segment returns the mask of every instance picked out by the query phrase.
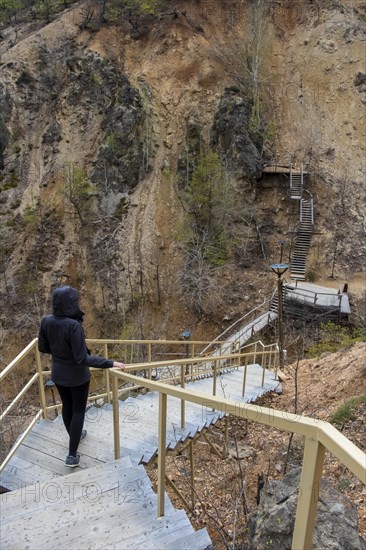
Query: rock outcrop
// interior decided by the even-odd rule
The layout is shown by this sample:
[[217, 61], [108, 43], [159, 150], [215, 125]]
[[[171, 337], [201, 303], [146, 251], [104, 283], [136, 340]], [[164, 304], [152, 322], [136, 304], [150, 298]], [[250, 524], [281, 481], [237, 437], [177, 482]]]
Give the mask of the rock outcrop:
[[229, 168], [235, 172], [239, 178], [248, 178], [252, 180], [260, 175], [262, 164], [261, 155], [259, 148], [251, 134], [250, 125], [251, 105], [249, 101], [245, 99], [237, 88], [234, 87], [226, 89], [221, 99], [220, 105], [215, 117], [212, 129], [211, 145], [229, 164]]
[[[269, 481], [262, 492], [259, 506], [249, 520], [249, 550], [262, 550], [270, 548], [286, 550], [291, 548], [298, 496], [301, 470], [296, 469], [279, 481]], [[358, 518], [356, 506], [352, 503], [342, 494], [336, 491], [326, 480], [322, 480], [313, 540], [313, 548], [327, 550], [366, 550], [366, 542], [358, 536]]]

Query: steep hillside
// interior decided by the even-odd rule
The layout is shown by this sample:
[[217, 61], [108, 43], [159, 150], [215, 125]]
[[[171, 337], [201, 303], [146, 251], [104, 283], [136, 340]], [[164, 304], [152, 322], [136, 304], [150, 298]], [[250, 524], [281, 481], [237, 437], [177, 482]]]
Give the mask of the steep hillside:
[[[298, 222], [298, 210], [288, 202], [286, 180], [260, 181], [261, 165], [269, 160], [304, 162], [310, 173], [309, 191], [314, 195], [317, 237], [313, 240], [309, 270], [321, 282], [335, 269], [337, 287], [347, 281], [358, 311], [364, 302], [366, 198], [365, 191], [365, 7], [363, 2], [307, 1], [269, 3], [262, 12], [263, 2], [206, 0], [178, 0], [159, 17], [89, 27], [81, 26], [83, 3], [73, 5], [44, 27], [21, 23], [2, 29], [0, 93], [1, 114], [0, 127], [1, 302], [7, 305], [1, 312], [2, 335], [9, 344], [11, 333], [24, 342], [35, 335], [40, 318], [48, 308], [51, 287], [65, 281], [80, 288], [88, 318], [88, 336], [178, 337], [182, 329], [189, 328], [196, 339], [216, 335], [230, 320], [261, 302], [275, 282], [267, 273], [267, 264], [279, 259], [279, 241], [285, 239], [285, 254], [289, 251], [293, 228]], [[229, 212], [228, 252], [224, 263], [206, 269], [206, 293], [198, 311], [191, 307], [191, 290], [182, 284], [182, 273], [187, 267], [182, 227], [187, 209], [184, 194], [203, 150], [217, 150], [230, 182], [229, 192], [236, 209]], [[257, 97], [252, 73], [248, 81], [248, 60], [244, 55], [258, 45], [260, 71]], [[253, 135], [251, 128], [254, 105], [260, 109], [261, 124]]]

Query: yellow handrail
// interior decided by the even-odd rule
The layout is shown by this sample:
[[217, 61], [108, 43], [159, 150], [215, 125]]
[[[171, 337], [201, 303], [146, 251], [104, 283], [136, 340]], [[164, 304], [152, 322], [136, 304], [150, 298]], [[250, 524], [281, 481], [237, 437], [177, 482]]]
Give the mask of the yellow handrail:
[[38, 341], [37, 337], [36, 339], [32, 340], [10, 363], [1, 371], [0, 376], [0, 383], [10, 371], [31, 351], [32, 351]]
[[[366, 483], [366, 455], [355, 445], [328, 423], [323, 421], [269, 408], [243, 403], [239, 403], [229, 399], [215, 397], [199, 392], [167, 385], [162, 383], [140, 378], [125, 371], [111, 369], [111, 374], [113, 378], [114, 435], [115, 455], [116, 459], [120, 457], [118, 395], [114, 389], [118, 387], [117, 380], [121, 379], [133, 383], [138, 382], [145, 387], [159, 392], [158, 457], [158, 506], [157, 513], [158, 517], [164, 515], [166, 432], [167, 406], [167, 396], [177, 397], [183, 401], [188, 401], [232, 415], [241, 417], [282, 430], [304, 436], [305, 440], [304, 454], [298, 501], [292, 545], [293, 550], [311, 548], [322, 470], [326, 448], [330, 451], [362, 481]], [[132, 365], [129, 370], [133, 370], [136, 366]]]
[[[25, 385], [0, 415], [0, 422], [3, 422], [10, 412], [38, 379], [38, 390], [41, 408], [35, 413], [37, 421], [41, 417], [45, 418], [49, 412], [60, 406], [56, 405], [47, 406], [43, 382], [43, 377], [51, 374], [49, 370], [43, 370], [41, 358], [37, 345], [39, 339], [35, 337], [0, 373], [0, 382], [3, 382], [6, 376], [10, 374], [17, 365], [31, 353], [35, 353], [35, 360], [36, 372]], [[108, 344], [112, 344], [116, 345], [123, 344], [132, 346], [141, 344], [148, 346], [148, 358], [151, 362], [151, 347], [153, 344], [160, 345], [178, 345], [186, 347], [188, 341], [178, 340], [124, 340], [102, 339], [87, 339], [88, 344], [103, 345], [104, 349], [104, 355], [108, 358]], [[94, 396], [89, 396], [89, 400], [96, 400], [100, 398], [106, 398], [107, 403], [110, 401], [111, 391], [109, 380], [109, 369], [104, 372], [105, 378], [105, 392]], [[6, 457], [0, 467], [0, 471], [4, 467], [21, 443], [35, 421], [33, 419], [23, 435], [18, 439], [12, 448], [11, 454]], [[193, 351], [195, 345], [205, 345], [210, 341], [196, 341], [190, 340], [188, 343]], [[137, 370], [144, 370], [144, 364], [146, 369], [146, 364], [142, 363], [137, 366]], [[118, 390], [119, 395], [130, 390], [126, 389]], [[162, 364], [170, 365], [176, 361], [168, 361]], [[192, 359], [187, 359], [188, 363], [193, 363]], [[182, 422], [184, 422], [184, 411], [182, 414]], [[178, 364], [182, 364], [182, 360], [178, 360]], [[151, 377], [151, 370], [152, 366], [148, 371]], [[142, 386], [137, 384], [138, 388]], [[138, 368], [142, 365], [141, 369]]]
[[[118, 399], [120, 391], [118, 385], [118, 379], [131, 383], [135, 386], [144, 387], [158, 391], [160, 395], [159, 402], [158, 515], [164, 515], [166, 406], [168, 395], [179, 398], [182, 402], [189, 401], [232, 415], [241, 417], [282, 430], [301, 435], [305, 438], [305, 448], [293, 540], [293, 549], [310, 548], [316, 513], [316, 508], [325, 449], [329, 450], [334, 455], [360, 479], [365, 483], [366, 479], [366, 455], [329, 423], [281, 411], [208, 395], [181, 387], [173, 386], [136, 376], [130, 373], [146, 369], [150, 374], [152, 369], [169, 366], [180, 366], [183, 371], [184, 365], [205, 363], [209, 364], [228, 359], [244, 359], [244, 387], [246, 366], [250, 357], [262, 356], [271, 360], [278, 357], [278, 347], [274, 344], [266, 346], [260, 340], [243, 348], [255, 347], [251, 351], [207, 357], [197, 357], [151, 362], [151, 347], [148, 353], [149, 362], [129, 365], [127, 372], [110, 368], [114, 413], [114, 442], [116, 459], [120, 456]], [[31, 352], [35, 351], [37, 371], [0, 416], [0, 420], [4, 419], [9, 412], [38, 378], [39, 388], [43, 387], [41, 378], [50, 371], [42, 371], [41, 363], [37, 347], [36, 338], [0, 373], [0, 382]], [[36, 421], [55, 406], [45, 407], [45, 400], [40, 393], [41, 407], [26, 430], [19, 439], [1, 465], [0, 470], [7, 464]], [[91, 344], [104, 344], [106, 353], [108, 344], [188, 344], [183, 341], [131, 340], [87, 340]], [[190, 341], [193, 350], [195, 345], [203, 342]], [[182, 421], [184, 421], [184, 407], [182, 407]], [[109, 392], [101, 395], [109, 397]], [[184, 375], [181, 380], [184, 387]]]

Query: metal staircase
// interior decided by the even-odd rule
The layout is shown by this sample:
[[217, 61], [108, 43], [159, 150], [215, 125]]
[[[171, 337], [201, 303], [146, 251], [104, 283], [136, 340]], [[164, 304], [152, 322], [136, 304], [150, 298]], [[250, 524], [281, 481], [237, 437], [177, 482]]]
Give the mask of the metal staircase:
[[300, 173], [294, 171], [291, 162], [290, 165], [290, 198], [296, 200], [301, 200], [303, 191], [304, 183], [304, 176], [303, 165], [301, 165], [301, 169]]
[[[158, 454], [159, 392], [151, 392], [118, 402], [118, 413], [121, 430], [121, 459], [114, 460], [113, 437], [113, 408], [108, 403], [100, 407], [90, 406], [84, 421], [89, 435], [80, 445], [81, 466], [71, 473], [62, 462], [68, 451], [68, 437], [60, 415], [55, 421], [41, 420], [36, 423], [0, 474], [0, 485], [10, 491], [1, 495], [0, 536], [3, 550], [26, 548], [41, 550], [52, 550], [56, 547], [83, 550], [155, 550], [204, 550], [213, 547], [207, 529], [194, 530], [185, 511], [175, 509], [165, 494], [165, 516], [156, 517], [157, 498], [143, 465], [152, 463]], [[211, 377], [188, 383], [185, 387], [207, 394], [207, 406], [185, 401], [185, 427], [180, 427], [182, 404], [179, 398], [168, 396], [167, 407], [166, 451], [172, 451], [180, 444], [192, 441], [226, 415], [224, 411], [213, 409], [209, 406], [213, 383]], [[245, 369], [245, 395], [243, 396], [243, 371], [239, 369], [224, 375], [220, 374], [215, 395], [243, 403], [254, 401], [268, 391], [282, 391], [274, 373], [257, 364], [250, 364]]]
[[309, 198], [301, 198], [300, 203], [300, 222], [297, 233], [294, 251], [292, 255], [290, 268], [291, 278], [304, 280], [305, 278], [306, 265], [313, 229], [313, 200], [311, 195], [308, 191]]
[[294, 169], [292, 163], [290, 163], [290, 198], [299, 202], [300, 208], [300, 221], [296, 236], [295, 245], [291, 259], [290, 269], [291, 279], [304, 280], [305, 278], [306, 265], [313, 229], [314, 218], [313, 213], [313, 199], [311, 193], [304, 189], [304, 174], [303, 163], [299, 171]]

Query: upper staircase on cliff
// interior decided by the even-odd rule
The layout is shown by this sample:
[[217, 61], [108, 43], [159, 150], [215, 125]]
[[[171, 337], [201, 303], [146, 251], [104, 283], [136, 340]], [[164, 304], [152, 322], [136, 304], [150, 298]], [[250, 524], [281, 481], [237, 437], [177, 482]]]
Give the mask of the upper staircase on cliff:
[[309, 252], [311, 239], [313, 231], [314, 216], [313, 211], [313, 197], [308, 192], [308, 196], [300, 198], [300, 222], [297, 231], [294, 250], [291, 257], [290, 272], [291, 279], [295, 279], [304, 280], [305, 278], [307, 258]]
[[290, 198], [296, 200], [301, 200], [304, 187], [304, 174], [303, 165], [301, 165], [300, 172], [294, 169], [292, 164], [290, 162]]
[[289, 178], [289, 198], [299, 202], [299, 223], [296, 234], [294, 248], [292, 252], [290, 266], [290, 279], [305, 280], [306, 266], [313, 230], [314, 218], [313, 197], [309, 191], [305, 189], [305, 183], [308, 172], [304, 170], [303, 163], [299, 168], [294, 166], [291, 160], [289, 164], [281, 163], [275, 163], [267, 165], [263, 168], [263, 173], [284, 174]]

